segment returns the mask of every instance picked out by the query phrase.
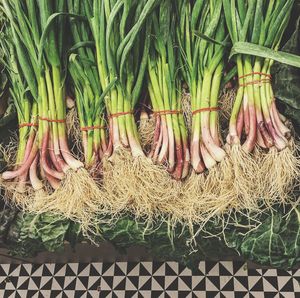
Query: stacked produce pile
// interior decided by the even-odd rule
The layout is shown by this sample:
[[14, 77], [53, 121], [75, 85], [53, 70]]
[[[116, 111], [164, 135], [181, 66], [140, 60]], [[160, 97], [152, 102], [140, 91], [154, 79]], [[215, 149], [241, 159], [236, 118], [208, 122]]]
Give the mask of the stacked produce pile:
[[[131, 0], [60, 0], [56, 1], [40, 0], [3, 0], [0, 7], [5, 17], [2, 33], [1, 46], [4, 55], [3, 60], [10, 83], [10, 93], [17, 111], [19, 131], [18, 148], [14, 158], [8, 160], [8, 169], [2, 175], [1, 183], [7, 200], [20, 206], [26, 211], [39, 213], [54, 212], [79, 222], [86, 228], [96, 227], [100, 221], [111, 221], [129, 211], [136, 219], [148, 221], [160, 217], [189, 226], [200, 225], [200, 229], [214, 216], [222, 217], [233, 212], [249, 212], [252, 216], [279, 203], [291, 203], [290, 195], [299, 179], [299, 159], [292, 129], [277, 109], [272, 83], [272, 66], [275, 60], [300, 68], [298, 56], [278, 51], [295, 2], [291, 0], [257, 0], [253, 1], [223, 0]], [[229, 121], [220, 120], [225, 113], [231, 114]], [[227, 96], [221, 96], [225, 85]]]

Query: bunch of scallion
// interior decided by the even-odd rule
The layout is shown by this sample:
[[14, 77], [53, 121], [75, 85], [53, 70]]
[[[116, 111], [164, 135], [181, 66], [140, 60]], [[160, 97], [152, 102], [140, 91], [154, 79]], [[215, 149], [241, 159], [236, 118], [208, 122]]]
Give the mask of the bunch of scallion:
[[[118, 77], [117, 81], [108, 94], [105, 101], [109, 124], [109, 144], [103, 164], [103, 178], [102, 189], [112, 205], [115, 212], [130, 210], [137, 216], [151, 217], [160, 204], [164, 204], [167, 198], [171, 197], [175, 191], [171, 186], [168, 173], [163, 169], [154, 165], [152, 161], [144, 155], [139, 138], [136, 121], [134, 116], [135, 108], [140, 99], [147, 66], [150, 46], [151, 14], [161, 0], [123, 1], [103, 1], [95, 0], [86, 2], [86, 13], [89, 19], [95, 42], [98, 71], [102, 90], [106, 90], [109, 85]], [[170, 188], [170, 192], [165, 190]]]
[[179, 16], [179, 24], [177, 28], [177, 42], [181, 53], [179, 61], [183, 78], [189, 89], [191, 100], [192, 125], [190, 138], [191, 162], [194, 172], [188, 180], [185, 186], [185, 193], [189, 207], [196, 210], [196, 214], [202, 212], [214, 213], [218, 210], [223, 210], [235, 196], [231, 180], [232, 173], [229, 161], [223, 148], [219, 130], [219, 102], [221, 83], [223, 76], [226, 53], [226, 34], [222, 0], [204, 1], [183, 1], [177, 1], [177, 12]]
[[[75, 19], [71, 19], [71, 30], [73, 38], [73, 45], [70, 51], [69, 62], [69, 69], [74, 87], [73, 91], [75, 96], [80, 124], [80, 128], [82, 135], [82, 142], [84, 154], [84, 159], [86, 168], [91, 170], [94, 177], [99, 177], [100, 173], [101, 161], [108, 149], [107, 128], [106, 126], [107, 122], [105, 118], [106, 114], [104, 99], [109, 90], [116, 80], [112, 80], [103, 93], [97, 68], [97, 64], [95, 46], [90, 28], [88, 22], [79, 22]], [[83, 15], [87, 15], [86, 11], [88, 2], [68, 1], [68, 12], [72, 14]]]
[[[36, 174], [36, 171], [39, 158], [37, 153], [34, 160], [30, 165], [24, 167], [31, 151], [36, 146], [37, 130], [38, 123], [37, 116], [37, 104], [33, 99], [19, 65], [16, 56], [16, 46], [12, 41], [12, 32], [10, 28], [5, 26], [1, 43], [1, 47], [3, 51], [3, 62], [6, 68], [10, 84], [10, 93], [17, 111], [19, 130], [19, 142], [17, 146], [17, 153], [14, 161], [13, 160], [13, 152], [8, 151], [9, 167], [13, 167], [19, 174], [10, 181], [3, 184], [4, 188], [6, 191], [6, 197], [21, 206], [25, 207], [28, 190], [27, 184], [29, 179], [33, 189], [38, 191], [43, 188], [43, 184]], [[15, 151], [15, 146], [10, 142], [11, 149]], [[14, 162], [13, 165], [9, 162]]]
[[37, 109], [38, 134], [30, 146], [26, 148], [27, 152], [21, 166], [14, 170], [3, 173], [2, 178], [9, 181], [16, 179], [31, 169], [35, 171], [32, 175], [43, 182], [44, 187], [35, 195], [28, 197], [30, 204], [29, 210], [41, 212], [52, 211], [63, 213], [65, 216], [88, 222], [93, 208], [91, 203], [98, 191], [97, 186], [86, 171], [82, 162], [73, 157], [69, 149], [66, 131], [66, 123], [65, 74], [66, 68], [64, 64], [66, 55], [66, 16], [77, 18], [66, 13], [66, 1], [30, 0], [23, 2], [15, 0], [2, 0], [1, 7], [7, 18], [7, 25], [12, 35], [12, 42], [15, 46], [15, 57], [18, 64], [18, 68], [24, 78], [27, 85], [26, 91], [30, 92]]
[[184, 179], [189, 175], [190, 157], [188, 142], [188, 135], [183, 115], [181, 100], [182, 96], [181, 87], [181, 80], [179, 76], [178, 61], [179, 48], [175, 46], [176, 22], [175, 15], [171, 12], [174, 10], [172, 1], [164, 0], [157, 11], [153, 16], [153, 42], [148, 61], [148, 88], [154, 112], [155, 122], [155, 129], [150, 156], [155, 163], [165, 164], [168, 170], [176, 180]]
[[246, 205], [255, 206], [262, 197], [271, 205], [274, 201], [286, 199], [288, 193], [299, 173], [298, 168], [299, 163], [295, 155], [295, 147], [291, 137], [290, 129], [283, 123], [276, 107], [274, 94], [272, 88], [272, 81], [271, 68], [274, 62], [270, 59], [260, 58], [262, 52], [269, 49], [278, 50], [284, 32], [287, 26], [295, 0], [275, 0], [235, 1], [223, 0], [224, 6], [224, 12], [233, 47], [237, 52], [251, 49], [253, 44], [265, 47], [257, 50], [257, 55], [246, 55], [238, 54], [234, 56], [237, 65], [239, 86], [234, 103], [230, 121], [227, 142], [231, 147], [231, 155], [236, 178], [235, 185]]

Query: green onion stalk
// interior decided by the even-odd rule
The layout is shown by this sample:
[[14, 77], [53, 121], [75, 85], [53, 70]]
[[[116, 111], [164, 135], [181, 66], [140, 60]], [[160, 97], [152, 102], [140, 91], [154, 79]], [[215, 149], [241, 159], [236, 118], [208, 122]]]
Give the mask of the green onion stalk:
[[193, 116], [190, 149], [191, 147], [191, 163], [196, 173], [202, 173], [207, 169], [211, 169], [226, 158], [226, 154], [222, 147], [219, 134], [218, 124], [219, 120], [218, 113], [218, 102], [222, 77], [223, 75], [225, 50], [224, 43], [226, 37], [225, 26], [222, 10], [222, 0], [214, 1], [179, 1], [178, 8], [178, 12], [180, 16], [180, 24], [177, 31], [178, 42], [182, 53], [181, 60], [183, 77], [189, 88], [191, 95], [191, 104]]
[[[4, 185], [8, 192], [6, 196], [19, 205], [26, 204], [26, 197], [28, 189], [28, 184], [30, 183], [33, 189], [38, 190], [43, 188], [43, 184], [36, 174], [37, 165], [39, 158], [38, 153], [35, 157], [30, 167], [25, 166], [30, 153], [33, 149], [33, 147], [37, 147], [36, 141], [37, 135], [37, 105], [34, 101], [23, 76], [16, 58], [16, 50], [15, 45], [12, 41], [12, 33], [9, 27], [6, 28], [1, 42], [1, 46], [4, 54], [3, 57], [4, 62], [10, 83], [9, 91], [15, 105], [17, 113], [19, 129], [19, 136], [18, 147], [14, 167], [15, 171], [19, 171], [19, 175], [13, 179], [12, 179], [15, 183], [10, 182]], [[7, 172], [2, 174], [4, 179], [12, 173]]]
[[148, 88], [154, 112], [155, 122], [155, 129], [151, 151], [149, 155], [155, 163], [166, 164], [168, 170], [177, 181], [186, 178], [189, 173], [190, 157], [188, 142], [188, 135], [182, 111], [181, 96], [180, 88], [181, 84], [177, 62], [178, 52], [178, 47], [175, 47], [175, 16], [172, 12], [172, 5], [170, 0], [163, 1], [156, 14], [153, 15], [153, 31], [154, 39], [148, 63]]
[[[97, 63], [95, 45], [88, 22], [80, 23], [73, 19], [71, 22], [71, 29], [74, 44], [69, 59], [69, 69], [72, 79], [74, 87], [74, 91], [81, 130], [84, 155], [85, 166], [93, 172], [93, 176], [99, 177], [102, 158], [108, 149], [107, 131], [105, 115], [105, 104], [104, 99], [109, 90], [107, 90], [103, 92], [97, 68]], [[87, 14], [85, 10], [87, 6], [82, 2], [72, 0], [68, 2], [68, 11], [73, 14], [83, 15]], [[108, 85], [107, 89], [110, 89], [111, 85]], [[110, 83], [114, 85], [114, 80]]]
[[4, 180], [11, 180], [19, 176], [26, 168], [30, 168], [39, 153], [39, 168], [35, 175], [44, 181], [44, 192], [42, 196], [39, 192], [32, 201], [31, 210], [40, 212], [53, 211], [62, 213], [66, 216], [83, 220], [89, 220], [86, 205], [98, 190], [92, 179], [84, 169], [84, 164], [73, 156], [69, 149], [66, 130], [65, 70], [66, 44], [65, 36], [66, 17], [74, 17], [66, 13], [66, 5], [65, 1], [30, 0], [23, 2], [15, 0], [3, 0], [2, 8], [8, 19], [9, 25], [12, 31], [13, 41], [16, 45], [16, 57], [29, 89], [37, 106], [38, 112], [38, 135], [37, 146], [33, 146], [26, 161], [19, 170], [3, 174]]
[[[254, 159], [246, 164], [252, 164], [255, 159], [257, 164], [249, 169], [247, 165], [238, 167], [243, 170], [244, 181], [248, 181], [245, 192], [258, 199], [264, 197], [272, 201], [279, 197], [286, 198], [288, 191], [298, 174], [297, 164], [292, 143], [290, 130], [282, 121], [276, 106], [274, 93], [272, 87], [272, 80], [271, 69], [273, 61], [267, 58], [259, 58], [259, 51], [257, 56], [252, 56], [239, 54], [235, 56], [236, 65], [238, 70], [239, 86], [232, 111], [227, 142], [232, 148], [242, 145], [244, 159], [237, 160], [237, 163], [245, 164], [244, 160], [249, 158], [249, 153], [254, 154]], [[274, 50], [278, 50], [283, 35], [289, 21], [291, 12], [295, 1], [291, 0], [277, 0], [235, 1], [223, 0], [226, 20], [227, 25], [233, 45], [238, 42], [247, 42]], [[259, 179], [258, 172], [262, 173]], [[256, 187], [257, 183], [262, 187]], [[238, 156], [236, 150], [234, 155]]]
[[101, 87], [104, 91], [117, 77], [115, 85], [110, 91], [105, 101], [109, 124], [109, 145], [103, 165], [103, 189], [112, 204], [115, 213], [129, 209], [137, 216], [151, 217], [160, 202], [165, 203], [165, 195], [171, 196], [172, 194], [165, 191], [165, 187], [169, 188], [171, 184], [168, 179], [172, 179], [165, 170], [154, 165], [151, 159], [146, 156], [142, 148], [134, 115], [136, 107], [140, 100], [145, 74], [147, 69], [150, 44], [150, 36], [152, 19], [151, 14], [160, 0], [137, 1], [107, 0], [103, 1], [86, 1], [88, 15], [96, 46], [97, 62]]

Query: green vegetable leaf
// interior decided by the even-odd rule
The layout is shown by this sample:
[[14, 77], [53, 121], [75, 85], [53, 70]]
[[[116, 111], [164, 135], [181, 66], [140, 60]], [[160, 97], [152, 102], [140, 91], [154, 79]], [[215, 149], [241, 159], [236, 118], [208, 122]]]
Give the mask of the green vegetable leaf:
[[[273, 71], [275, 79], [274, 84], [274, 88], [275, 96], [283, 103], [284, 107], [283, 111], [286, 116], [293, 120], [298, 128], [300, 128], [300, 69], [284, 64], [276, 63], [273, 68]], [[291, 24], [291, 28], [295, 28], [291, 36], [286, 43], [283, 48], [286, 51], [296, 54], [300, 55], [300, 16], [298, 20], [294, 20], [295, 24]], [[300, 2], [299, 4], [299, 13], [300, 11]]]
[[251, 55], [276, 61], [277, 61], [281, 63], [300, 68], [300, 56], [280, 51], [276, 51], [266, 47], [246, 42], [236, 42], [233, 46], [232, 50], [231, 51], [230, 58], [235, 55], [240, 54]]

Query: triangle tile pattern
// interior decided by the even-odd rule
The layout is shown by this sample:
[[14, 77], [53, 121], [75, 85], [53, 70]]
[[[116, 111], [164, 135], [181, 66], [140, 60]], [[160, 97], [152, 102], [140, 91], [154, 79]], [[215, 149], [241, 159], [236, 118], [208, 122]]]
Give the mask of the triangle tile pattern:
[[187, 298], [194, 297], [282, 297], [300, 297], [300, 270], [287, 271], [272, 269], [248, 269], [246, 263], [242, 262], [222, 261], [223, 262], [202, 261], [193, 275], [191, 270], [175, 262], [135, 262], [99, 263], [45, 264], [41, 265], [31, 264], [0, 264], [0, 297], [112, 297], [183, 297]]

